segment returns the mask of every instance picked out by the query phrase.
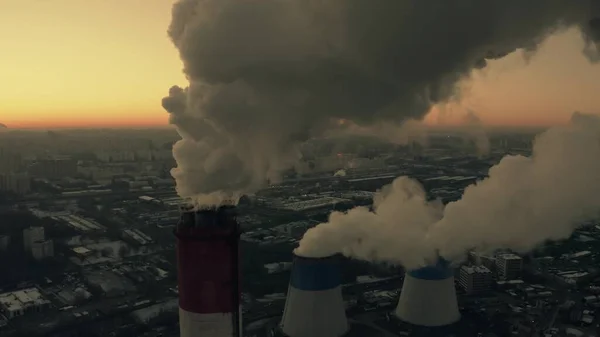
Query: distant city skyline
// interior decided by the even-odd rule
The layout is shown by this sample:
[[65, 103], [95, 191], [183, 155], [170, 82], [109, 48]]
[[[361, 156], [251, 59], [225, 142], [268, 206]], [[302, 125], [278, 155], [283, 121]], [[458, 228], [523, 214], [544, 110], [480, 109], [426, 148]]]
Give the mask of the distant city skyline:
[[[186, 85], [186, 81], [177, 52], [167, 37], [166, 31], [170, 21], [172, 0], [92, 1], [59, 0], [47, 1], [21, 0], [7, 0], [0, 5], [0, 44], [7, 52], [0, 57], [0, 122], [12, 128], [101, 127], [158, 127], [167, 125], [168, 116], [159, 103], [172, 84]], [[498, 126], [547, 126], [566, 122], [574, 110], [600, 114], [600, 64], [591, 65], [582, 54], [583, 42], [577, 30], [571, 29], [552, 37], [541, 46], [540, 51], [526, 62], [521, 53], [515, 53], [501, 60], [490, 62], [488, 69], [476, 74], [465, 86], [462, 102], [451, 110], [435, 107], [426, 119], [427, 124], [460, 124], [467, 110], [474, 111], [484, 124]]]

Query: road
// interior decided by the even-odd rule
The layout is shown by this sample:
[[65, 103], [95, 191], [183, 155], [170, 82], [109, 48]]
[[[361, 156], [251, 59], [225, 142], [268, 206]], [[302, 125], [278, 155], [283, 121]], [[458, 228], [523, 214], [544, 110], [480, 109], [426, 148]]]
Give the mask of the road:
[[61, 200], [69, 200], [85, 198], [108, 197], [123, 197], [131, 199], [134, 199], [140, 196], [144, 196], [145, 195], [153, 197], [170, 196], [176, 196], [175, 190], [170, 190], [168, 191], [115, 191], [108, 193], [94, 193], [82, 195], [44, 195], [31, 197], [27, 197], [16, 200], [15, 203], [20, 204], [35, 202], [45, 201], [50, 200], [54, 201]]

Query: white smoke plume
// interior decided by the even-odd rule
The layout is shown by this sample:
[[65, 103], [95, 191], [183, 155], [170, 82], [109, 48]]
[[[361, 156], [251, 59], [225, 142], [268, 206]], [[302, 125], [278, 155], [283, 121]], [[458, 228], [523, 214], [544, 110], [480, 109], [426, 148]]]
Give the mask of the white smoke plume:
[[430, 226], [442, 218], [443, 205], [439, 202], [427, 202], [425, 192], [419, 183], [407, 177], [399, 177], [375, 196], [373, 213], [366, 207], [358, 207], [351, 210], [346, 213], [334, 212], [330, 215], [329, 222], [320, 224], [306, 232], [295, 253], [302, 256], [313, 257], [322, 257], [340, 253], [353, 258], [370, 261], [383, 261], [402, 264], [406, 266], [422, 265], [436, 257], [425, 240]]
[[[600, 200], [597, 196], [600, 180], [600, 118], [593, 115], [574, 113], [568, 126], [551, 128], [535, 139], [532, 157], [507, 156], [489, 171], [489, 178], [467, 188], [461, 200], [447, 205], [444, 212], [444, 218], [433, 227], [429, 234], [429, 240], [439, 249], [443, 257], [456, 258], [463, 255], [467, 247], [483, 251], [506, 248], [521, 252], [526, 252], [547, 241], [567, 238], [581, 221], [597, 217], [600, 213]], [[453, 239], [459, 239], [460, 245], [452, 244]]]
[[[334, 121], [345, 119], [366, 126], [384, 122], [400, 124], [409, 119], [421, 119], [434, 103], [444, 102], [456, 94], [456, 83], [476, 68], [485, 67], [486, 59], [502, 57], [520, 47], [530, 47], [560, 27], [580, 26], [591, 44], [596, 37], [591, 30], [590, 0], [574, 1], [555, 0], [443, 1], [430, 2], [407, 0], [376, 2], [369, 0], [260, 0], [180, 0], [173, 7], [169, 35], [180, 54], [189, 83], [187, 88], [172, 87], [163, 103], [183, 139], [173, 148], [178, 165], [173, 171], [179, 194], [200, 204], [216, 203], [256, 189], [279, 178], [282, 171], [295, 165], [299, 159], [298, 144], [331, 128]], [[596, 56], [591, 46], [588, 55]]]
[[449, 203], [443, 210], [439, 202], [427, 202], [422, 188], [419, 183], [406, 177], [400, 177], [378, 195], [372, 212], [365, 208], [357, 208], [345, 213], [332, 213], [329, 221], [308, 230], [295, 253], [305, 256], [326, 256], [340, 252], [351, 257], [372, 261], [384, 261], [401, 264], [411, 269], [431, 263], [438, 255], [450, 261], [461, 261], [471, 249], [487, 253], [499, 249], [509, 249], [519, 252], [527, 252], [547, 241], [567, 238], [581, 221], [592, 219], [600, 214], [600, 199], [598, 195], [600, 186], [600, 117], [575, 112], [569, 125], [549, 129], [536, 138], [531, 157], [507, 156], [489, 170], [489, 177], [467, 188], [459, 201]]

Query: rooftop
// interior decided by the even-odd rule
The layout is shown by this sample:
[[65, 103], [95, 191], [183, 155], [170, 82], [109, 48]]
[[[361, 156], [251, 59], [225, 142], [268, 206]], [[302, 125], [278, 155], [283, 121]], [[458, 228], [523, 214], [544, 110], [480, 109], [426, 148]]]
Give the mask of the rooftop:
[[462, 265], [461, 270], [463, 270], [467, 273], [470, 274], [479, 273], [477, 274], [491, 273], [491, 271], [487, 268], [484, 266], [463, 266]]
[[91, 250], [81, 246], [80, 247], [76, 247], [72, 249], [76, 254], [79, 254], [84, 255], [92, 252]]
[[523, 259], [519, 256], [515, 254], [509, 253], [506, 253], [498, 255], [498, 259], [499, 258], [506, 260], [519, 260]]
[[332, 197], [325, 197], [321, 198], [315, 199], [310, 200], [300, 201], [284, 204], [282, 208], [289, 210], [296, 211], [301, 211], [306, 210], [328, 206], [332, 206], [338, 203], [342, 203], [350, 201], [347, 199], [338, 198]]
[[33, 306], [39, 306], [51, 303], [43, 297], [37, 288], [29, 288], [17, 291], [0, 294], [0, 305], [8, 311], [17, 311], [26, 309]]

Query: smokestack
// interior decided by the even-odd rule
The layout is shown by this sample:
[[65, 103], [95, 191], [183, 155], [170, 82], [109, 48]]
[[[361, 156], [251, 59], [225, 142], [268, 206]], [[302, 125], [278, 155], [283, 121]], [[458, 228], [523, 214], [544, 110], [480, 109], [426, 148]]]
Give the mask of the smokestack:
[[282, 332], [289, 337], [338, 337], [343, 335], [348, 331], [349, 327], [345, 313], [345, 308], [341, 292], [339, 263], [337, 256], [333, 256], [318, 258], [311, 258], [295, 255], [287, 298], [281, 324]]
[[208, 336], [215, 337], [241, 336], [240, 288], [239, 283], [239, 253], [238, 248], [240, 229], [235, 217], [235, 207], [229, 206], [222, 206], [217, 208], [198, 210], [186, 207], [182, 209], [181, 219], [176, 228], [178, 273], [180, 337]]
[[396, 316], [405, 322], [417, 325], [430, 327], [445, 326], [454, 323], [460, 319], [460, 316], [454, 284], [453, 270], [449, 266], [447, 261], [440, 259], [436, 265], [426, 267], [406, 272], [404, 283], [398, 305], [396, 309]]

